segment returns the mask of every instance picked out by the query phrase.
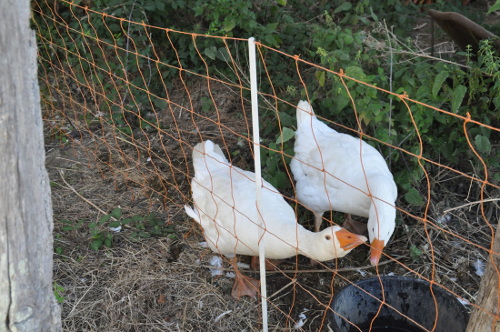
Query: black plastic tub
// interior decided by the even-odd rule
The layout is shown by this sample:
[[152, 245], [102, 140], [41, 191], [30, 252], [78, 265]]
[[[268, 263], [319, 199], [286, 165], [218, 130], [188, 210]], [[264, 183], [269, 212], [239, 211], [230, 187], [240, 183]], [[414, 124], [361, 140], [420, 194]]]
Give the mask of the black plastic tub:
[[[379, 279], [378, 277], [363, 280], [342, 289], [335, 295], [331, 307], [333, 311], [329, 317], [329, 322], [334, 332], [349, 332], [370, 331], [370, 324], [375, 316], [372, 326], [371, 332], [419, 332], [433, 329], [434, 323], [437, 317], [436, 332], [464, 332], [466, 328], [469, 314], [464, 306], [454, 296], [434, 284], [432, 288], [437, 305], [436, 307], [429, 283], [423, 280], [413, 278], [394, 276], [384, 276]], [[380, 279], [384, 286], [385, 302], [377, 316], [382, 298]], [[419, 326], [411, 321], [415, 321]]]

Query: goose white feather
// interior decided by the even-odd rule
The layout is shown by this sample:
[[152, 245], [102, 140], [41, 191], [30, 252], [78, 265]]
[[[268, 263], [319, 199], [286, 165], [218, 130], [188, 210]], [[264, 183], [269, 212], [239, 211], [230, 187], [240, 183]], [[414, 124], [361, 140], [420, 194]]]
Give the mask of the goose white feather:
[[[237, 254], [258, 256], [259, 231], [258, 213], [256, 209], [255, 174], [232, 165], [226, 159], [219, 146], [208, 140], [196, 145], [193, 150], [193, 162], [195, 173], [191, 185], [194, 207], [185, 206], [186, 213], [202, 226], [208, 246], [213, 250], [232, 259]], [[365, 237], [353, 234], [337, 226], [330, 227], [318, 233], [310, 232], [297, 223], [294, 211], [279, 192], [267, 181], [263, 180], [261, 213], [265, 226], [265, 231], [262, 239], [265, 243], [266, 258], [275, 259], [282, 259], [301, 254], [319, 261], [329, 260], [344, 256], [355, 247], [367, 240]]]
[[380, 259], [381, 252], [393, 234], [395, 227], [397, 188], [390, 172], [384, 159], [376, 149], [360, 139], [346, 134], [339, 133], [322, 122], [318, 120], [310, 104], [306, 101], [300, 101], [297, 106], [297, 129], [295, 135], [294, 157], [290, 165], [295, 180], [298, 200], [314, 213], [316, 218], [315, 227], [317, 232], [320, 228], [323, 212], [333, 210], [368, 218], [367, 226], [369, 238], [372, 245], [370, 261], [372, 265], [377, 265]]

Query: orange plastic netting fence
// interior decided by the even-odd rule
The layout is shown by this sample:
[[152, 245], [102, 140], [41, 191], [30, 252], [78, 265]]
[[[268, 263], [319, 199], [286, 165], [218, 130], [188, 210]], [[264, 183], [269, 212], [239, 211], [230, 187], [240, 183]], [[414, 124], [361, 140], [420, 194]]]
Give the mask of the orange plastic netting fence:
[[[317, 117], [329, 126], [351, 135], [367, 142], [383, 153], [391, 170], [415, 174], [395, 178], [409, 183], [398, 183], [396, 231], [382, 254], [381, 263], [374, 268], [367, 263], [370, 247], [366, 242], [345, 257], [311, 267], [309, 261], [301, 256], [292, 258], [268, 273], [269, 322], [271, 329], [295, 327], [300, 330], [327, 330], [336, 324], [357, 331], [377, 330], [376, 318], [390, 312], [424, 331], [434, 331], [442, 321], [451, 319], [437, 295], [442, 291], [463, 302], [465, 311], [479, 310], [497, 322], [499, 303], [487, 308], [477, 302], [482, 265], [498, 260], [500, 252], [494, 248], [495, 231], [498, 223], [498, 183], [492, 180], [490, 165], [469, 134], [471, 128], [482, 128], [497, 136], [500, 129], [472, 118], [468, 113], [460, 114], [423, 103], [403, 93], [395, 93], [348, 76], [342, 69], [333, 70], [257, 42], [262, 138], [260, 143], [264, 176], [294, 209], [299, 221], [309, 230], [313, 229], [307, 204], [298, 202], [294, 176], [289, 165], [294, 156], [292, 141], [297, 103], [301, 98], [315, 104], [316, 93], [309, 77], [333, 81], [331, 89], [347, 100], [344, 112], [351, 119], [348, 125], [332, 121], [329, 111], [315, 106]], [[34, 25], [39, 41], [39, 76], [47, 141], [55, 145], [77, 148], [87, 156], [88, 166], [104, 179], [112, 179], [115, 187], [127, 187], [136, 200], [148, 202], [150, 209], [158, 201], [162, 202], [167, 225], [185, 225], [181, 240], [192, 246], [203, 239], [201, 230], [184, 212], [184, 205], [193, 206], [190, 184], [194, 178], [192, 152], [197, 143], [208, 140], [217, 143], [230, 163], [244, 170], [253, 170], [253, 144], [251, 131], [250, 92], [246, 39], [201, 35], [148, 25], [64, 1], [51, 4], [34, 2]], [[396, 303], [386, 300], [393, 287], [381, 283], [387, 292], [369, 294], [367, 290], [358, 288], [350, 293], [351, 298], [360, 297], [377, 309], [362, 325], [349, 313], [335, 308], [335, 296], [341, 288], [369, 277], [379, 278], [386, 275], [411, 277], [429, 282], [420, 292], [422, 300], [429, 292], [431, 320], [422, 320], [407, 310], [404, 296]], [[471, 158], [460, 163], [451, 163], [431, 151], [436, 146], [426, 132], [422, 133], [422, 115], [431, 112], [447, 119], [450, 131], [456, 131], [466, 146], [464, 154]], [[391, 142], [377, 137], [367, 124], [367, 110], [356, 108], [364, 93], [394, 105], [394, 112], [405, 118], [406, 127], [393, 127], [388, 131], [403, 132], [409, 139]], [[343, 221], [343, 214], [325, 213], [322, 224]], [[217, 321], [194, 325], [196, 329], [217, 330]], [[285, 69], [292, 73], [286, 82], [276, 79]], [[232, 191], [232, 201], [225, 203], [242, 213]], [[498, 265], [491, 264], [493, 278], [499, 279]], [[327, 176], [326, 166], [309, 165]], [[210, 248], [200, 248], [200, 256], [211, 256]], [[230, 176], [220, 186], [229, 186], [237, 179]], [[372, 165], [362, 163], [364, 178]], [[307, 320], [308, 311], [315, 312], [315, 319]], [[223, 199], [217, 194], [212, 194], [212, 200]], [[274, 234], [274, 241], [280, 241], [281, 234]], [[254, 328], [258, 331], [260, 322], [256, 319]], [[252, 315], [259, 316], [256, 305]], [[499, 282], [492, 288], [500, 291]], [[329, 157], [321, 156], [321, 164]], [[199, 265], [192, 269], [207, 269]], [[154, 43], [162, 39], [161, 46]]]

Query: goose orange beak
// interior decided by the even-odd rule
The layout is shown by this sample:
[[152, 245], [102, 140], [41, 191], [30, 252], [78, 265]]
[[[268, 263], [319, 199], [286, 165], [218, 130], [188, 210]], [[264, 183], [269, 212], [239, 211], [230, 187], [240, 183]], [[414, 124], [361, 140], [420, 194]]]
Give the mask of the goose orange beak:
[[377, 266], [380, 260], [382, 253], [383, 248], [384, 250], [385, 245], [385, 241], [376, 238], [371, 242], [370, 262], [372, 266]]
[[367, 241], [367, 238], [364, 236], [355, 234], [350, 232], [345, 229], [342, 229], [336, 232], [336, 236], [340, 244], [340, 247], [344, 250], [350, 250], [354, 248]]

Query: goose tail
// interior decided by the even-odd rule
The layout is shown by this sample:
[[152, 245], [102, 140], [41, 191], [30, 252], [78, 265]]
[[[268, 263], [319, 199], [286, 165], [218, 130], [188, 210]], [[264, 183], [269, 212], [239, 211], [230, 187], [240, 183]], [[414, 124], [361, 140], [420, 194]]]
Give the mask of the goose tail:
[[200, 224], [201, 224], [201, 219], [197, 211], [190, 206], [189, 205], [185, 205], [184, 207], [186, 214]]
[[301, 100], [298, 104], [296, 109], [297, 115], [297, 132], [300, 132], [302, 134], [311, 135], [313, 132], [325, 134], [327, 133], [336, 132], [335, 130], [329, 127], [323, 122], [318, 119], [315, 114], [311, 105], [306, 101]]
[[209, 140], [206, 140], [194, 146], [192, 156], [195, 175], [205, 171], [215, 169], [222, 164], [229, 164], [229, 162], [224, 155], [220, 147], [216, 144]]
[[307, 101], [301, 100], [297, 105], [296, 111], [297, 123], [297, 128], [301, 127], [301, 125], [306, 124], [311, 125], [311, 117], [316, 118], [313, 110], [312, 107]]

